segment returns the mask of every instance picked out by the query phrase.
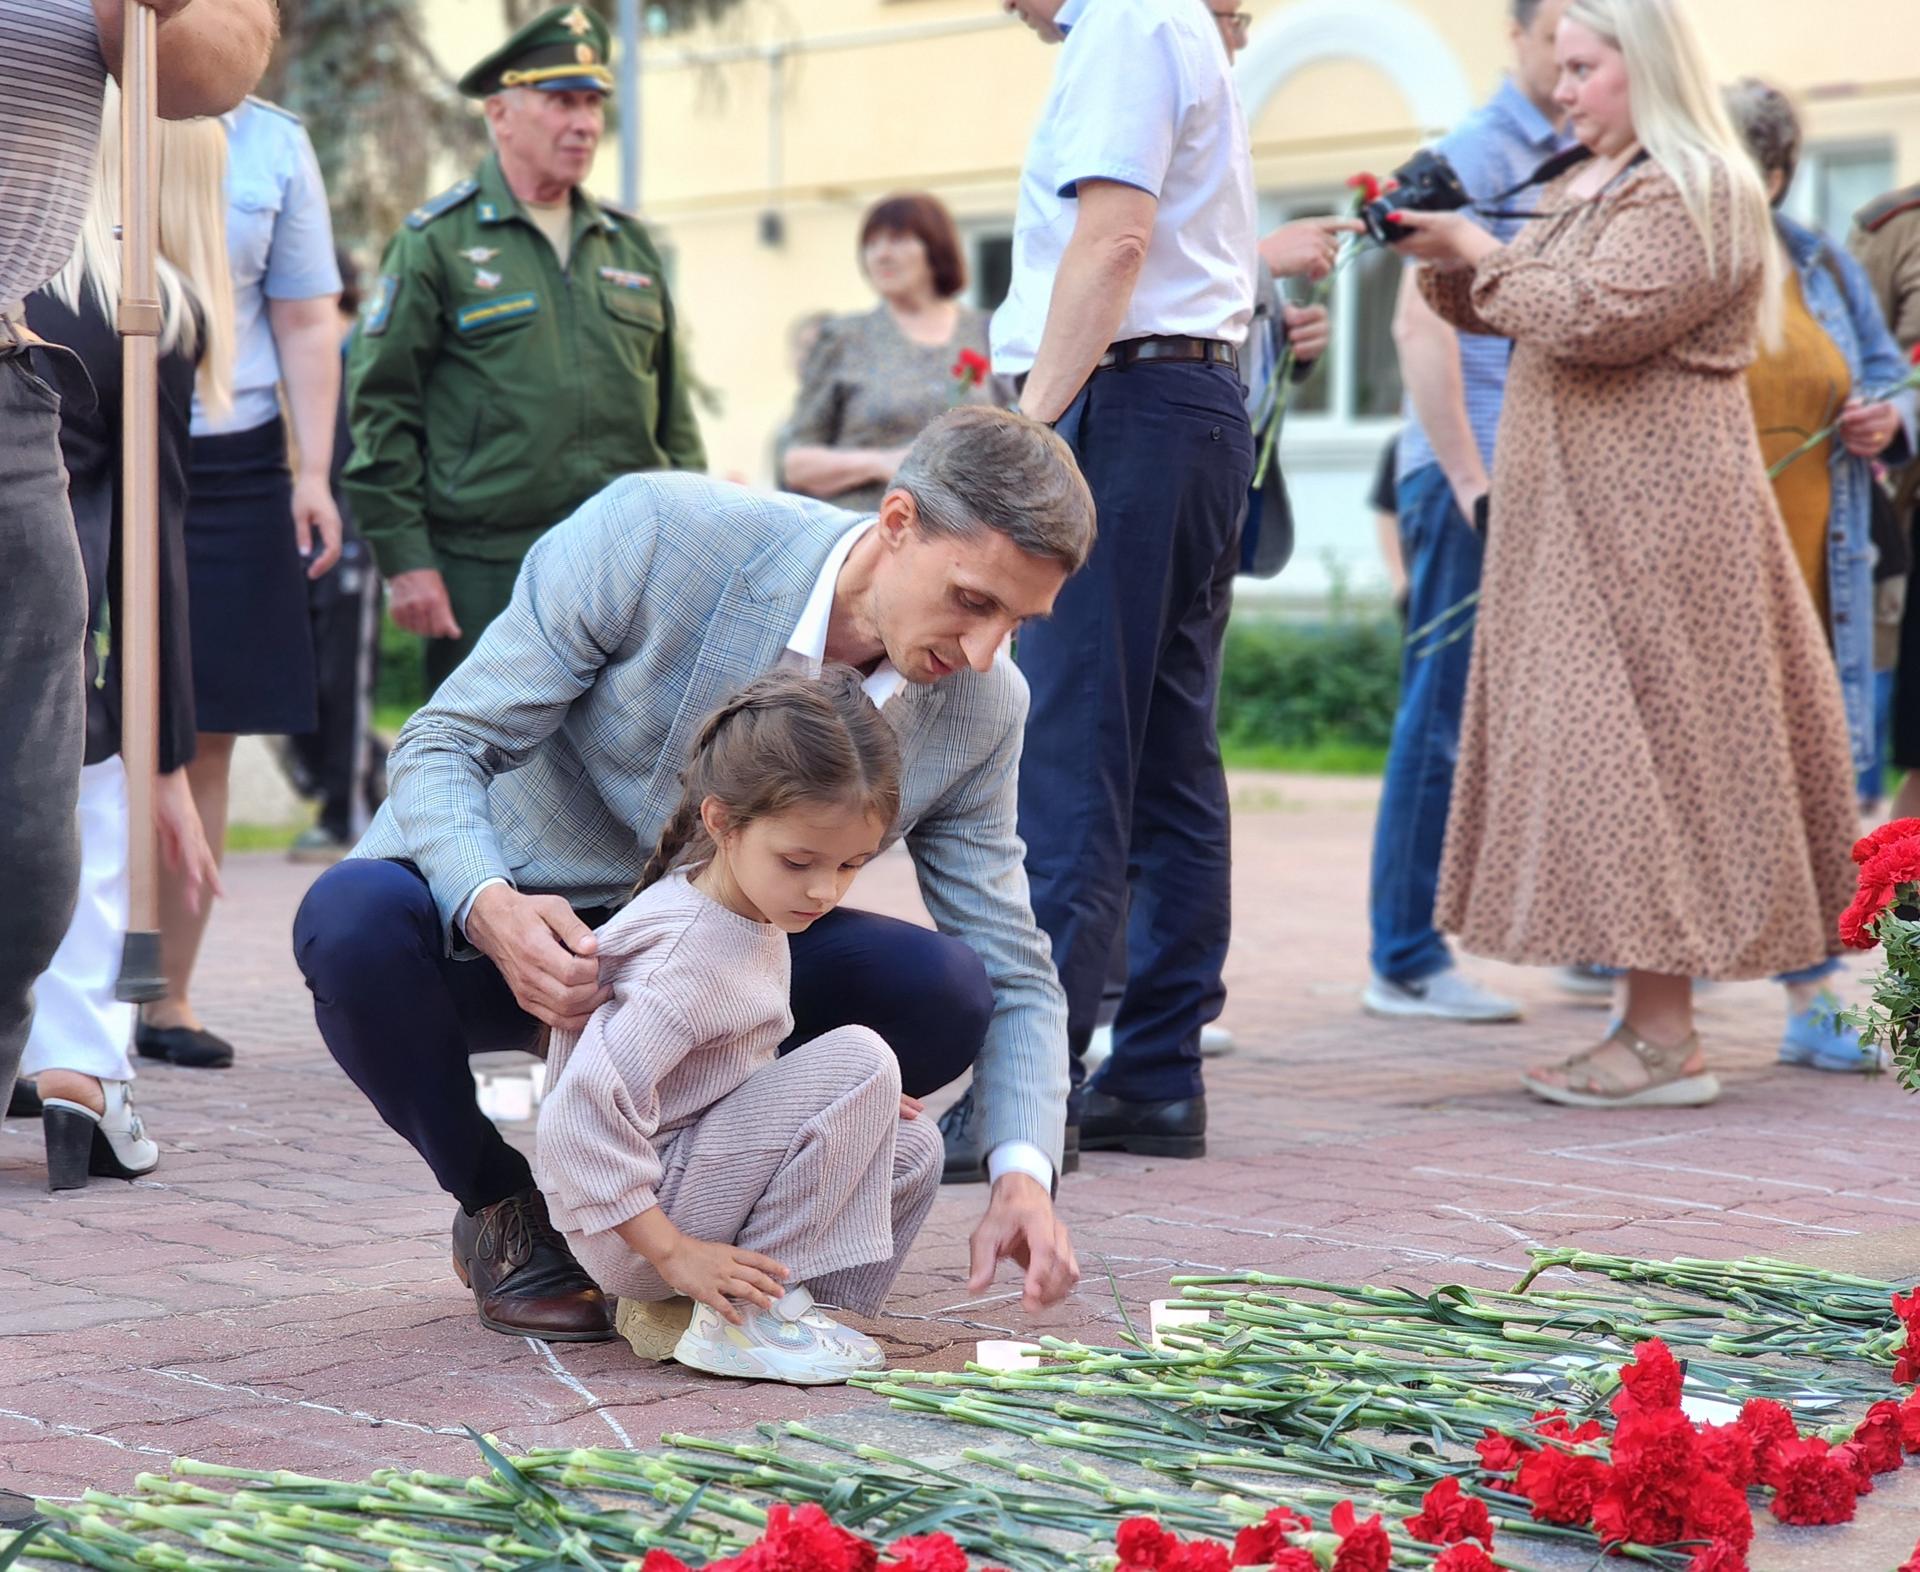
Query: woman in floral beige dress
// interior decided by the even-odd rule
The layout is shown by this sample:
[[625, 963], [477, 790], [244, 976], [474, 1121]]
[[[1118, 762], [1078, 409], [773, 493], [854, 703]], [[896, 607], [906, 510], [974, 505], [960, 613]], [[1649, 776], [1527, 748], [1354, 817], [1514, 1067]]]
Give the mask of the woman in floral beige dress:
[[1397, 214], [1414, 232], [1400, 249], [1427, 263], [1422, 292], [1459, 329], [1511, 337], [1515, 355], [1496, 456], [1489, 549], [1437, 912], [1469, 949], [1525, 964], [1604, 963], [1627, 971], [1625, 1018], [1601, 1044], [1559, 1066], [1527, 1072], [1530, 1091], [1575, 1106], [1699, 1106], [1719, 1093], [1692, 1025], [1691, 978], [1755, 978], [1806, 967], [1838, 949], [1834, 920], [1850, 898], [1855, 815], [1845, 720], [1834, 668], [1762, 466], [1743, 374], [1781, 294], [1766, 199], [1676, 0], [1574, 0], [1558, 33], [1559, 100], [1590, 156], [1539, 191], [1539, 217], [1507, 248], [1463, 214]]

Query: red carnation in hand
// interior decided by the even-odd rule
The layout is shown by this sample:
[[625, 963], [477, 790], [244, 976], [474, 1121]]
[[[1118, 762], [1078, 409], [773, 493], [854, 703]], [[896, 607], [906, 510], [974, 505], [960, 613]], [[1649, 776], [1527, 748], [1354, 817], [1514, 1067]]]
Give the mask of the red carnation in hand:
[[966, 348], [960, 351], [951, 371], [951, 376], [969, 386], [977, 386], [990, 374], [991, 368], [989, 359], [974, 349]]
[[1360, 193], [1360, 200], [1369, 203], [1378, 199], [1382, 193], [1382, 185], [1378, 178], [1372, 174], [1364, 171], [1351, 176], [1346, 183], [1348, 187]]
[[1331, 1572], [1389, 1572], [1392, 1553], [1391, 1541], [1378, 1513], [1361, 1523], [1351, 1501], [1341, 1501], [1330, 1514], [1330, 1524], [1334, 1532], [1341, 1536], [1341, 1542], [1333, 1560]]
[[1456, 1545], [1444, 1552], [1433, 1564], [1431, 1572], [1500, 1572], [1496, 1564], [1488, 1553], [1478, 1545], [1470, 1542]]
[[1853, 1519], [1858, 1493], [1853, 1469], [1844, 1457], [1835, 1456], [1824, 1439], [1814, 1438], [1783, 1443], [1778, 1450], [1776, 1466], [1777, 1486], [1770, 1510], [1783, 1523], [1813, 1526], [1843, 1523]]
[[1595, 1502], [1606, 1487], [1609, 1475], [1607, 1464], [1597, 1457], [1548, 1449], [1529, 1455], [1522, 1464], [1514, 1489], [1531, 1503], [1531, 1515], [1539, 1521], [1571, 1526], [1585, 1526], [1593, 1516]]
[[[1880, 851], [1898, 842], [1920, 837], [1920, 818], [1903, 818], [1881, 825], [1857, 841], [1852, 848], [1852, 858], [1857, 865], [1865, 865]], [[1920, 345], [1916, 345], [1916, 353], [1920, 353]]]
[[1675, 1360], [1664, 1342], [1655, 1339], [1637, 1344], [1634, 1361], [1621, 1368], [1622, 1387], [1612, 1400], [1612, 1411], [1623, 1420], [1637, 1413], [1679, 1409], [1683, 1379], [1683, 1367]]
[[947, 1534], [937, 1533], [929, 1536], [904, 1538], [892, 1543], [888, 1552], [893, 1559], [887, 1564], [888, 1572], [968, 1572], [967, 1556], [963, 1549]]
[[1265, 1567], [1279, 1564], [1282, 1553], [1290, 1553], [1292, 1549], [1286, 1536], [1292, 1532], [1303, 1532], [1312, 1529], [1312, 1519], [1283, 1506], [1271, 1509], [1260, 1524], [1240, 1530], [1235, 1543], [1232, 1559], [1232, 1565]]
[[1737, 1424], [1700, 1426], [1697, 1435], [1698, 1452], [1703, 1470], [1722, 1477], [1737, 1489], [1744, 1490], [1757, 1482], [1759, 1477], [1753, 1438]]
[[1405, 1528], [1415, 1538], [1430, 1544], [1450, 1545], [1475, 1538], [1491, 1550], [1493, 1542], [1493, 1528], [1487, 1506], [1480, 1499], [1463, 1496], [1458, 1477], [1448, 1476], [1437, 1483], [1424, 1495], [1421, 1513], [1405, 1520]]
[[685, 1562], [663, 1549], [655, 1548], [649, 1550], [641, 1563], [640, 1572], [692, 1572]]

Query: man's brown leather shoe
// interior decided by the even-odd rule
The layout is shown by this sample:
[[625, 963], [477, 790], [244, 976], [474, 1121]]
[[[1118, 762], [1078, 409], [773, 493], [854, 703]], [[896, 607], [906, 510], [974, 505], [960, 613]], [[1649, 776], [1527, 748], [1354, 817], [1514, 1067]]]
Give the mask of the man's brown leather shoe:
[[549, 1341], [578, 1342], [607, 1341], [615, 1337], [613, 1305], [574, 1258], [561, 1235], [551, 1224], [543, 1195], [532, 1188], [481, 1209], [476, 1215], [458, 1210], [452, 1228], [452, 1261], [459, 1280], [472, 1289], [481, 1325], [497, 1332]]

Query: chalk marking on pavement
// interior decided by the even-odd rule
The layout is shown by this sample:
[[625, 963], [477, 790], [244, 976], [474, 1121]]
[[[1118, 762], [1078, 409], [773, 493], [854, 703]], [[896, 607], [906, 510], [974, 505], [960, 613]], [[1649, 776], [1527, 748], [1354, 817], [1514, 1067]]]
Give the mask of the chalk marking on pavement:
[[1467, 1208], [1449, 1204], [1442, 1204], [1436, 1207], [1436, 1211], [1454, 1213], [1474, 1223], [1504, 1233], [1513, 1241], [1532, 1249], [1545, 1249], [1537, 1239], [1489, 1215]]
[[160, 1376], [204, 1389], [247, 1396], [266, 1402], [303, 1408], [349, 1418], [374, 1426], [393, 1426], [427, 1434], [463, 1436], [467, 1433], [463, 1427], [445, 1427], [376, 1415], [362, 1410], [350, 1410], [313, 1400], [299, 1399], [265, 1391], [245, 1384], [222, 1383], [195, 1372], [174, 1370], [157, 1367], [144, 1367], [142, 1373]]
[[45, 1420], [32, 1415], [9, 1409], [0, 1408], [0, 1418], [17, 1420], [42, 1429], [73, 1437], [101, 1442], [120, 1450], [172, 1459], [175, 1454], [169, 1450], [123, 1441], [111, 1435], [87, 1430], [81, 1427]]
[[1683, 1164], [1670, 1164], [1605, 1155], [1591, 1155], [1578, 1148], [1549, 1149], [1543, 1154], [1571, 1162], [1650, 1170], [1665, 1173], [1715, 1178], [1806, 1191], [1830, 1197], [1837, 1193], [1833, 1187], [1812, 1182], [1800, 1181]]
[[635, 1443], [614, 1416], [581, 1381], [565, 1368], [549, 1344], [528, 1335], [525, 1340], [533, 1349], [543, 1355], [553, 1374], [567, 1387], [581, 1397], [608, 1426], [625, 1448], [635, 1451]]
[[1355, 1240], [1311, 1231], [1269, 1230], [1215, 1223], [1178, 1220], [1125, 1212], [1119, 1219], [1145, 1222], [1156, 1226], [1205, 1228], [1228, 1234], [1329, 1245], [1347, 1249], [1372, 1250], [1399, 1255], [1414, 1260], [1432, 1263], [1471, 1266], [1503, 1273], [1525, 1273], [1527, 1264], [1486, 1260], [1479, 1257], [1433, 1251], [1381, 1241]]
[[1506, 1175], [1479, 1174], [1422, 1165], [1411, 1170], [1414, 1174], [1520, 1187], [1548, 1189], [1636, 1200], [1679, 1208], [1706, 1211], [1723, 1216], [1770, 1222], [1802, 1230], [1847, 1237], [1856, 1236], [1860, 1230], [1811, 1223], [1690, 1198], [1665, 1196], [1557, 1181], [1535, 1180]]

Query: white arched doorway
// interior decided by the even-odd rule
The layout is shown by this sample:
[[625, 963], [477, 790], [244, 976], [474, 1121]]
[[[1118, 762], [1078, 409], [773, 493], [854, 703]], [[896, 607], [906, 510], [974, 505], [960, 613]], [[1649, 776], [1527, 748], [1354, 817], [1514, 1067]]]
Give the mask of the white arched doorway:
[[1400, 0], [1301, 0], [1262, 18], [1235, 67], [1236, 86], [1249, 124], [1255, 124], [1270, 98], [1288, 78], [1307, 66], [1327, 60], [1357, 60], [1373, 66], [1393, 82], [1420, 127], [1450, 129], [1472, 109], [1473, 97], [1466, 74], [1442, 35], [1426, 18]]

